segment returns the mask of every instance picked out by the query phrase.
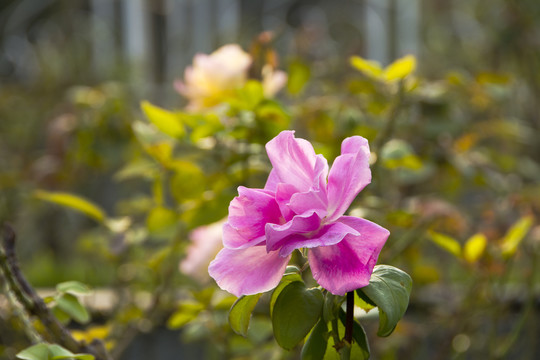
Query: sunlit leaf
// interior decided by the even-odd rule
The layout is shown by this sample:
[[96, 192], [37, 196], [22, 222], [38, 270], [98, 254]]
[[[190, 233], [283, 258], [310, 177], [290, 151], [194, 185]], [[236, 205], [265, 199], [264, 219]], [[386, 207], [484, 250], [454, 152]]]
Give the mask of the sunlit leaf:
[[146, 223], [148, 230], [152, 235], [160, 237], [165, 237], [172, 236], [176, 228], [178, 221], [178, 216], [176, 212], [170, 209], [160, 206], [158, 206], [151, 210], [146, 220]]
[[169, 318], [167, 322], [167, 327], [171, 329], [178, 329], [184, 326], [194, 320], [204, 308], [203, 304], [196, 302], [183, 302], [178, 308]]
[[274, 336], [278, 344], [285, 349], [290, 350], [300, 342], [310, 331], [320, 318], [324, 301], [324, 297], [321, 291], [317, 288], [307, 289], [302, 282], [294, 281], [287, 285], [280, 293], [275, 303], [272, 315], [272, 321]]
[[156, 161], [167, 168], [171, 167], [173, 163], [172, 157], [173, 145], [169, 142], [157, 142], [159, 143], [154, 143], [144, 146], [144, 148], [149, 155], [153, 157]]
[[65, 325], [69, 323], [72, 319], [70, 315], [69, 315], [64, 311], [57, 306], [53, 306], [51, 309], [52, 312], [59, 322]]
[[56, 285], [56, 290], [61, 293], [68, 293], [74, 295], [87, 295], [91, 293], [91, 292], [90, 288], [86, 285], [80, 282], [76, 281], [66, 281], [68, 282], [63, 282]]
[[90, 316], [88, 312], [84, 306], [79, 302], [78, 298], [70, 294], [66, 293], [56, 298], [56, 306], [58, 307], [67, 314], [74, 320], [82, 324], [86, 323], [90, 320]]
[[150, 122], [156, 126], [161, 132], [173, 138], [177, 139], [183, 137], [185, 134], [185, 130], [183, 125], [178, 115], [174, 113], [153, 105], [147, 101], [143, 101], [141, 104], [141, 108]]
[[79, 341], [84, 341], [90, 343], [95, 339], [105, 339], [111, 331], [111, 325], [107, 324], [108, 325], [103, 325], [91, 326], [83, 330], [72, 330], [71, 333], [74, 338]]
[[436, 244], [445, 250], [457, 257], [461, 257], [461, 246], [459, 242], [450, 236], [433, 231], [429, 230], [429, 235], [430, 239]]
[[252, 312], [256, 305], [259, 299], [262, 294], [256, 294], [254, 295], [242, 296], [234, 303], [230, 310], [229, 315], [229, 323], [234, 332], [242, 336], [246, 336], [248, 330]]
[[502, 240], [501, 247], [501, 252], [504, 258], [509, 258], [516, 252], [519, 245], [526, 235], [531, 227], [533, 223], [533, 216], [526, 216], [517, 221], [507, 232]]
[[464, 246], [463, 251], [463, 255], [466, 261], [470, 263], [474, 263], [481, 257], [485, 250], [487, 243], [487, 239], [485, 235], [481, 233], [477, 233], [467, 240]]
[[[355, 320], [355, 324], [353, 326], [353, 343], [350, 350], [350, 355], [349, 359], [353, 360], [363, 360], [369, 358], [369, 347], [366, 342], [366, 346], [360, 345], [362, 344], [361, 339], [366, 335], [363, 329]], [[338, 353], [336, 350], [333, 336], [329, 336], [328, 338], [326, 351], [324, 355], [324, 360], [343, 360], [342, 354]], [[342, 321], [337, 322], [338, 327], [337, 330], [339, 339], [342, 339], [344, 335], [345, 331], [345, 327]], [[341, 309], [339, 316], [341, 320], [344, 313]], [[340, 346], [344, 344], [339, 344]]]
[[25, 360], [49, 360], [49, 351], [48, 344], [40, 343], [42, 344], [37, 344], [23, 350], [16, 355], [17, 358]]
[[302, 349], [301, 356], [301, 360], [323, 360], [326, 351], [328, 339], [328, 329], [326, 323], [323, 319], [320, 319], [311, 332], [304, 345]]
[[170, 190], [175, 200], [179, 203], [181, 203], [186, 200], [193, 199], [199, 199], [204, 191], [205, 189], [206, 178], [202, 170], [194, 163], [186, 161], [175, 161], [174, 166], [175, 172], [170, 182]]
[[46, 201], [50, 202], [70, 208], [78, 211], [83, 213], [88, 216], [91, 217], [99, 222], [103, 222], [106, 218], [105, 212], [98, 206], [94, 204], [88, 200], [82, 198], [82, 197], [67, 193], [59, 192], [49, 192], [41, 190], [37, 190], [34, 194], [37, 198]]
[[381, 151], [381, 159], [384, 166], [390, 169], [401, 167], [413, 170], [416, 170], [422, 168], [422, 162], [414, 153], [413, 147], [403, 140], [392, 139], [384, 145]]
[[51, 360], [70, 359], [89, 360], [93, 360], [95, 356], [88, 354], [75, 354], [64, 348], [56, 344], [41, 343], [30, 347], [20, 352], [16, 355], [18, 359], [27, 360]]
[[395, 61], [384, 69], [384, 78], [388, 81], [402, 80], [413, 72], [416, 68], [416, 58], [411, 55], [407, 55]]
[[114, 179], [117, 181], [122, 181], [137, 178], [141, 178], [150, 179], [154, 177], [158, 169], [154, 161], [143, 159], [138, 159], [128, 163], [117, 172], [114, 175]]
[[410, 293], [412, 288], [412, 279], [408, 274], [401, 270], [391, 266], [385, 265], [379, 265], [374, 268], [369, 285], [357, 290], [365, 294], [379, 309], [379, 328], [377, 334], [380, 336], [388, 336], [392, 333], [400, 319], [402, 318], [408, 306]]
[[512, 79], [510, 75], [509, 74], [505, 74], [489, 72], [480, 72], [476, 77], [476, 81], [481, 84], [485, 84], [504, 85], [508, 84]]
[[366, 60], [358, 56], [352, 56], [350, 59], [350, 64], [356, 69], [367, 75], [377, 79], [382, 76], [383, 70], [381, 66], [378, 62], [370, 60]]
[[[352, 333], [354, 342], [353, 347], [354, 357], [350, 357], [359, 360], [365, 360], [369, 359], [370, 355], [370, 349], [368, 339], [364, 329], [355, 319], [353, 322], [353, 331]], [[346, 323], [346, 314], [344, 310], [340, 308], [339, 315], [342, 324], [345, 325]]]
[[232, 105], [241, 109], [248, 110], [254, 110], [257, 106], [264, 98], [264, 91], [262, 85], [259, 81], [253, 80], [249, 80], [245, 85], [245, 86], [237, 91], [237, 97], [229, 100]]
[[295, 95], [300, 94], [309, 80], [311, 76], [311, 71], [308, 65], [303, 62], [299, 60], [295, 60], [297, 61], [292, 61], [289, 65], [288, 74], [287, 89], [290, 94]]

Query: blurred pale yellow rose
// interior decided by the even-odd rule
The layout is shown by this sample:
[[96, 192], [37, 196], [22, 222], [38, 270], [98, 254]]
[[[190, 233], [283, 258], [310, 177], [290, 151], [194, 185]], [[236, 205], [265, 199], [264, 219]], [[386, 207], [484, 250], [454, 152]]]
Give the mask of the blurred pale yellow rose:
[[233, 95], [236, 90], [244, 85], [247, 79], [247, 73], [252, 61], [251, 57], [236, 44], [229, 44], [220, 48], [209, 55], [203, 54], [197, 54], [194, 58], [193, 65], [186, 68], [184, 76], [184, 82], [180, 81], [175, 81], [175, 87], [177, 91], [189, 99], [190, 102], [188, 107], [192, 110], [199, 110], [215, 106], [221, 102], [227, 97]]
[[226, 218], [220, 221], [206, 226], [199, 227], [192, 231], [189, 236], [191, 243], [187, 250], [187, 256], [180, 262], [180, 271], [203, 283], [209, 282], [210, 278], [208, 271], [209, 264], [223, 247], [222, 240], [222, 228]]
[[[174, 83], [175, 89], [189, 100], [188, 110], [198, 111], [213, 107], [221, 103], [229, 97], [234, 96], [237, 89], [242, 88], [247, 82], [249, 68], [252, 62], [252, 57], [237, 44], [229, 44], [223, 46], [209, 55], [205, 54], [197, 54], [194, 58], [192, 66], [187, 67], [184, 74], [184, 81], [178, 80]], [[268, 65], [263, 68], [262, 75], [262, 81], [265, 97], [273, 97], [285, 84], [288, 76], [282, 71], [277, 71]]]
[[269, 65], [265, 65], [262, 70], [262, 83], [265, 97], [272, 98], [280, 90], [286, 85], [287, 81], [287, 74], [283, 71], [273, 69], [273, 67]]

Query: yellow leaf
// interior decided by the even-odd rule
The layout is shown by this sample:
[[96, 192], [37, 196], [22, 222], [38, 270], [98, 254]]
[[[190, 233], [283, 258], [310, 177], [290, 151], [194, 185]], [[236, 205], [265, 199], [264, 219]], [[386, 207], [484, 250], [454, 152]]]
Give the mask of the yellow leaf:
[[487, 239], [483, 233], [477, 233], [468, 239], [464, 246], [463, 253], [465, 260], [470, 263], [474, 263], [481, 257], [485, 250], [487, 243]]
[[89, 201], [78, 196], [72, 194], [61, 192], [49, 192], [41, 190], [37, 190], [34, 194], [36, 198], [70, 208], [78, 211], [83, 213], [88, 216], [91, 217], [99, 222], [103, 222], [106, 218], [106, 214], [101, 208]]
[[508, 84], [511, 80], [510, 76], [506, 74], [495, 73], [485, 72], [481, 72], [483, 73], [479, 73], [476, 77], [476, 81], [481, 84], [485, 84], [504, 85]]
[[461, 257], [461, 246], [458, 241], [451, 237], [447, 235], [435, 232], [436, 231], [429, 231], [430, 239], [436, 244], [445, 250], [457, 257]]
[[141, 108], [150, 122], [156, 126], [161, 132], [173, 138], [182, 138], [185, 134], [185, 130], [183, 125], [178, 115], [174, 113], [153, 105], [147, 101], [143, 101], [141, 104]]
[[149, 214], [146, 220], [147, 230], [153, 235], [157, 237], [164, 238], [171, 237], [176, 229], [178, 221], [178, 216], [176, 212], [170, 209], [160, 206], [159, 206], [152, 209]]
[[353, 67], [362, 72], [366, 75], [376, 78], [380, 78], [383, 72], [381, 65], [378, 62], [364, 59], [358, 56], [352, 56], [350, 59], [350, 63]]
[[156, 143], [148, 146], [144, 146], [144, 148], [150, 156], [151, 156], [162, 165], [166, 167], [171, 167], [173, 163], [172, 159], [173, 145], [167, 142], [159, 142], [161, 143]]
[[92, 342], [92, 340], [97, 339], [104, 339], [109, 333], [111, 329], [111, 325], [103, 325], [99, 326], [92, 326], [84, 330], [72, 330], [71, 333], [76, 340], [80, 341], [84, 341], [88, 343]]
[[399, 59], [398, 59], [388, 66], [384, 71], [384, 78], [388, 81], [402, 80], [413, 72], [416, 68], [416, 59], [413, 55], [408, 55]]
[[526, 216], [517, 221], [508, 231], [505, 235], [502, 240], [501, 249], [501, 253], [505, 258], [509, 258], [516, 252], [517, 248], [528, 232], [531, 227], [533, 223], [533, 216]]

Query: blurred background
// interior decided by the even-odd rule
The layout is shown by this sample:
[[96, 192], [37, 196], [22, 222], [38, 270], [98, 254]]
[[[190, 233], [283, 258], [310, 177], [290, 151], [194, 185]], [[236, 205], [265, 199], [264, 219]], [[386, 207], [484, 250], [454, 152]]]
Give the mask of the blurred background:
[[[379, 261], [405, 269], [415, 282], [408, 313], [390, 338], [375, 337], [377, 321], [368, 316], [364, 319], [374, 359], [539, 359], [540, 273], [540, 228], [537, 220], [540, 209], [540, 4], [537, 0], [270, 0], [1, 0], [0, 5], [0, 221], [11, 221], [18, 234], [17, 248], [24, 273], [36, 288], [52, 288], [61, 281], [78, 280], [95, 288], [141, 291], [145, 297], [164, 279], [185, 255], [190, 230], [222, 219], [238, 185], [261, 186], [268, 171], [262, 145], [284, 128], [294, 129], [332, 161], [343, 138], [357, 133], [369, 139], [377, 156], [372, 183], [349, 211], [388, 227], [392, 233]], [[173, 180], [160, 154], [148, 150], [134, 124], [145, 118], [138, 105], [143, 99], [171, 111], [181, 111], [188, 102], [173, 87], [198, 52], [208, 54], [229, 43], [237, 43], [247, 51], [287, 73], [289, 81], [270, 109], [244, 109], [225, 117], [239, 120], [235, 128], [174, 145], [178, 157], [199, 165], [203, 172], [186, 171]], [[214, 336], [228, 324], [202, 317], [202, 307], [187, 322], [173, 323], [167, 320], [173, 311], [186, 311], [164, 302], [161, 315], [137, 322], [138, 337], [123, 349], [123, 358], [194, 358], [299, 358], [299, 352], [282, 353], [274, 349], [267, 325], [262, 319], [253, 325], [262, 335], [243, 340]], [[416, 73], [396, 87], [350, 66], [351, 55], [377, 61], [383, 67], [408, 54], [416, 56]], [[74, 193], [99, 205], [118, 226], [102, 226], [86, 216], [43, 201], [34, 195], [37, 189]], [[11, 358], [29, 343], [5, 296], [0, 303], [0, 358]], [[93, 325], [105, 327], [110, 319], [126, 324], [141, 316], [140, 299], [128, 299], [129, 311], [115, 312], [122, 295], [100, 306], [89, 304]], [[204, 286], [183, 274], [171, 284], [191, 290], [205, 307]], [[181, 180], [190, 196], [170, 190], [163, 203], [156, 201], [156, 177], [173, 188]], [[88, 335], [105, 337], [111, 334], [75, 322], [70, 325]], [[171, 216], [181, 224], [173, 232], [151, 218]], [[217, 146], [208, 150], [199, 141], [211, 137], [217, 139]], [[175, 254], [161, 270], [163, 251]], [[174, 211], [156, 216], [156, 206]], [[202, 181], [202, 190], [188, 187]], [[255, 356], [257, 347], [269, 352]], [[174, 237], [179, 242], [171, 245], [166, 239]], [[129, 226], [119, 222], [129, 217]]]

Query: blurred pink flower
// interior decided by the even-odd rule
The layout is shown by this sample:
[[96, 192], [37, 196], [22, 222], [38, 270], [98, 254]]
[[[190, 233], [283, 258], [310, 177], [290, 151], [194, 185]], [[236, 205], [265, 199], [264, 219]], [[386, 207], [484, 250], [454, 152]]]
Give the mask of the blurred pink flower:
[[[237, 44], [229, 44], [223, 46], [209, 55], [205, 54], [197, 54], [193, 60], [193, 65], [186, 68], [184, 75], [184, 81], [179, 80], [175, 81], [174, 86], [177, 91], [189, 99], [188, 109], [198, 111], [216, 106], [235, 94], [236, 90], [242, 88], [248, 80], [248, 72], [252, 62], [252, 57]], [[266, 97], [273, 97], [285, 84], [288, 76], [282, 71], [277, 71], [269, 66], [265, 66], [262, 76], [264, 93]]]
[[191, 232], [189, 237], [191, 241], [190, 245], [187, 249], [187, 256], [181, 261], [180, 266], [181, 272], [194, 278], [204, 283], [210, 280], [207, 269], [211, 261], [223, 247], [222, 242], [222, 230], [225, 219], [220, 221], [206, 226], [202, 226], [197, 228]]
[[265, 292], [277, 286], [295, 249], [308, 248], [308, 258], [313, 276], [321, 286], [336, 295], [343, 295], [347, 292], [367, 285], [381, 249], [389, 235], [387, 230], [367, 220], [343, 215], [359, 192], [372, 180], [369, 165], [369, 148], [367, 140], [359, 136], [349, 137], [342, 142], [341, 155], [336, 158], [330, 172], [326, 159], [321, 155], [316, 155], [312, 146], [307, 140], [294, 138], [294, 131], [283, 131], [265, 146], [273, 167], [264, 189], [238, 188], [239, 195], [230, 202], [228, 220], [223, 227], [223, 248], [209, 266], [209, 273], [222, 289], [239, 296]]

